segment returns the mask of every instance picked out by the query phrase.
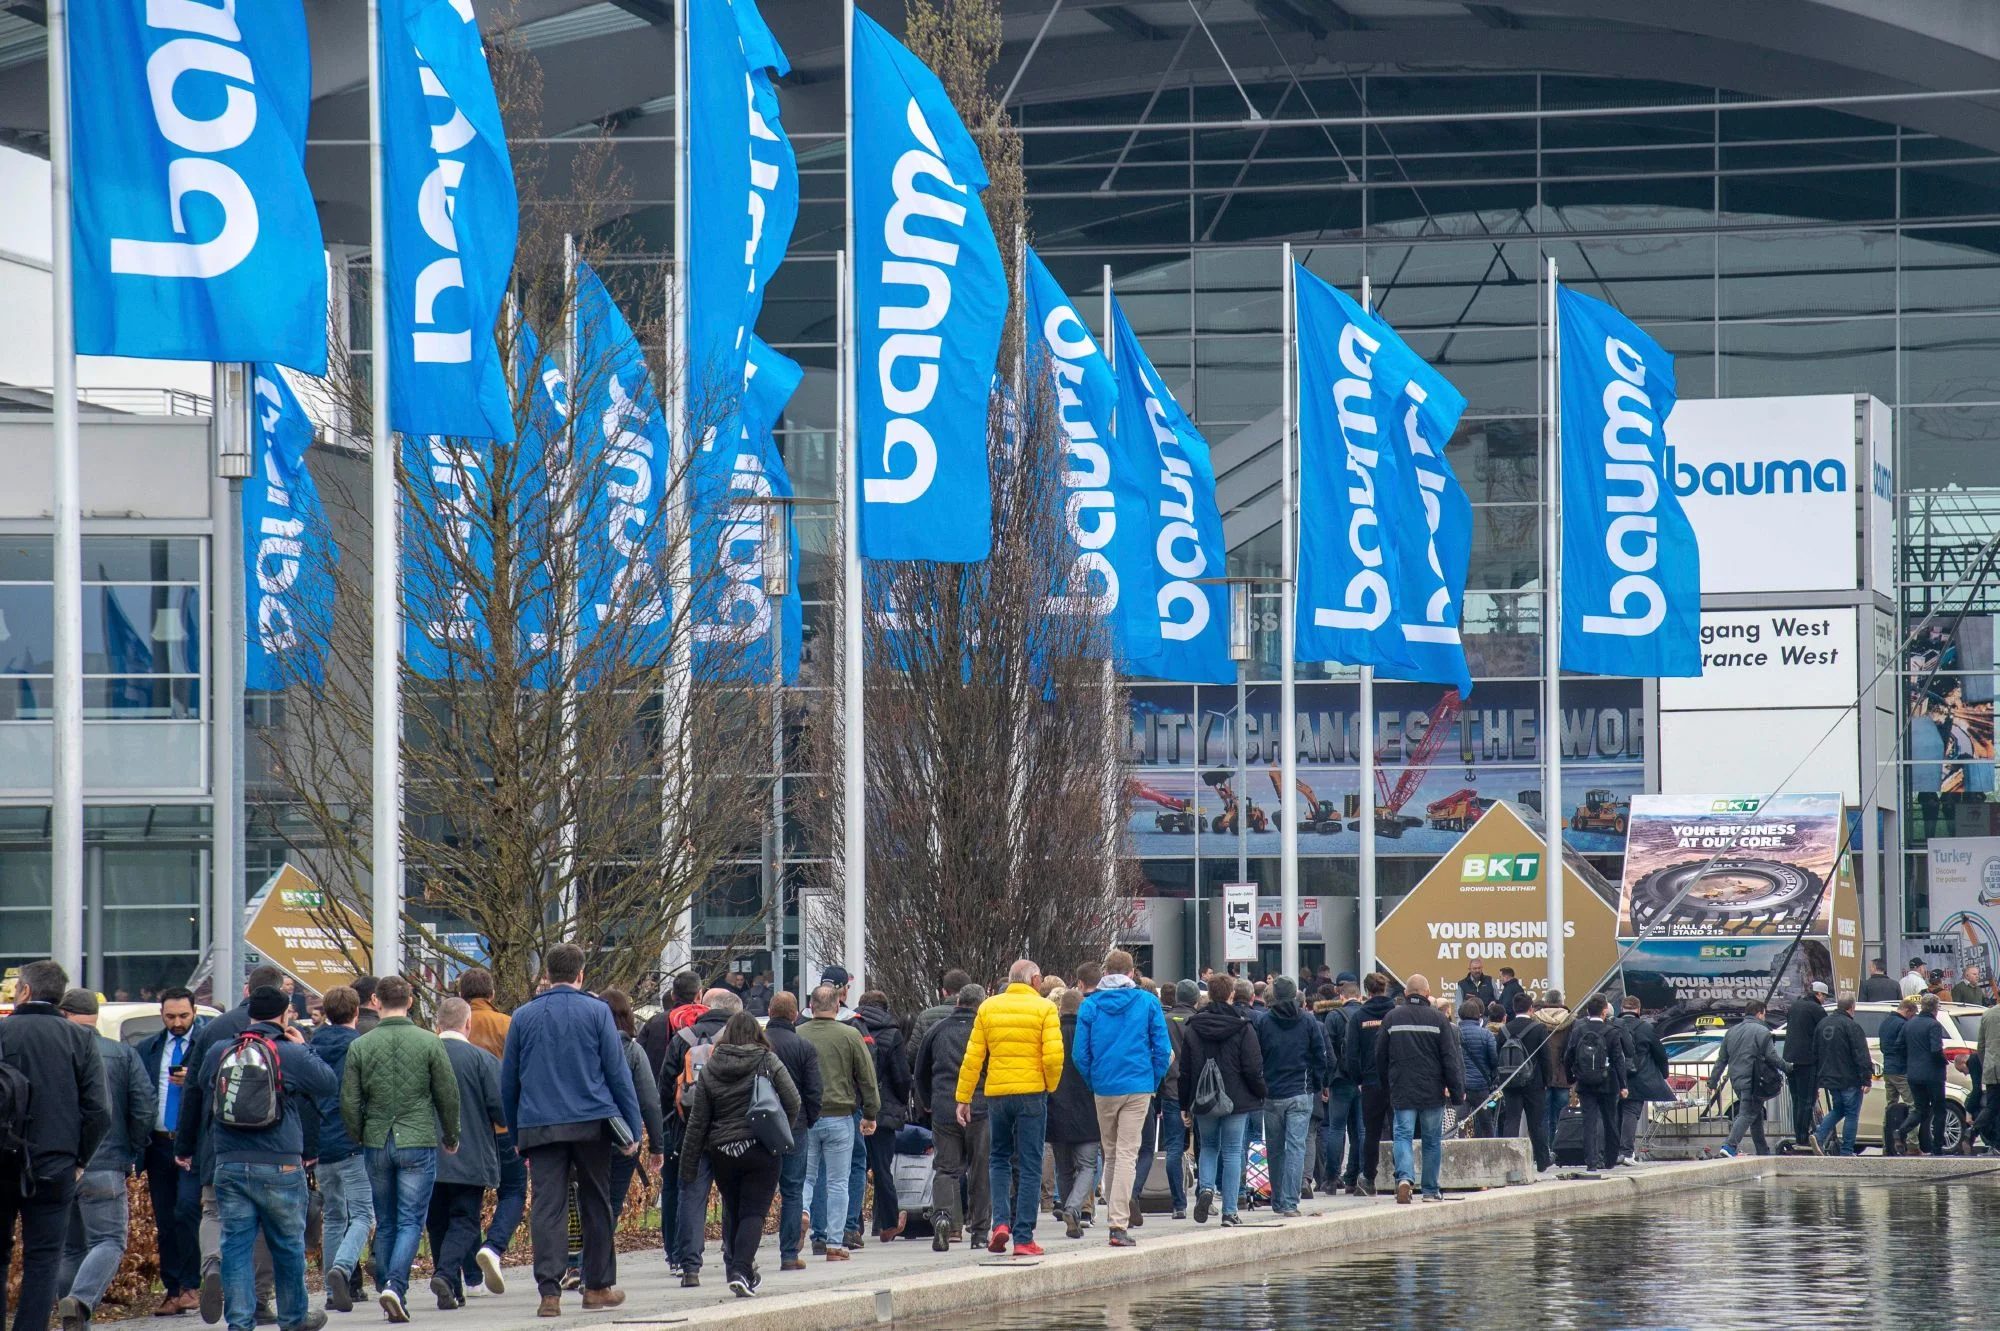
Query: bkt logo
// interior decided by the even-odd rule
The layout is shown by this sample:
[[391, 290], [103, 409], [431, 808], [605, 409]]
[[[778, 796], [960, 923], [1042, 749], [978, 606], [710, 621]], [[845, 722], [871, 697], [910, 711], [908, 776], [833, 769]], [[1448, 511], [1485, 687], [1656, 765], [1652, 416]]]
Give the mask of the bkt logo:
[[1847, 468], [1840, 459], [1828, 457], [1813, 463], [1802, 459], [1737, 462], [1711, 462], [1702, 467], [1676, 461], [1675, 449], [1670, 445], [1664, 449], [1664, 470], [1672, 479], [1676, 494], [1690, 496], [1699, 490], [1715, 496], [1743, 495], [1748, 496], [1822, 492], [1845, 493], [1849, 490]]
[[1699, 949], [1699, 957], [1703, 959], [1742, 959], [1748, 957], [1749, 951], [1748, 945], [1728, 944], [1703, 944]]
[[1465, 856], [1463, 863], [1463, 878], [1468, 881], [1507, 882], [1532, 882], [1537, 876], [1541, 856], [1537, 854], [1494, 856], [1474, 854]]
[[1737, 799], [1721, 799], [1713, 801], [1711, 805], [1711, 813], [1756, 813], [1761, 807], [1761, 798], [1739, 798]]

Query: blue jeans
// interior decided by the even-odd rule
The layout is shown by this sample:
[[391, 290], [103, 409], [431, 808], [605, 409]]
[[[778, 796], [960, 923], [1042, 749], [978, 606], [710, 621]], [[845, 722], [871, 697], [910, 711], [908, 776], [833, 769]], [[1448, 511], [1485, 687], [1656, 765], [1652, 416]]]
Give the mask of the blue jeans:
[[1832, 1111], [1822, 1122], [1818, 1130], [1818, 1138], [1822, 1153], [1828, 1150], [1836, 1130], [1845, 1121], [1841, 1134], [1840, 1155], [1855, 1155], [1860, 1112], [1865, 1092], [1863, 1087], [1843, 1089], [1833, 1089], [1826, 1092], [1831, 1101]]
[[806, 1159], [802, 1207], [812, 1215], [812, 1241], [836, 1248], [845, 1248], [845, 1233], [827, 1234], [826, 1217], [832, 1215], [838, 1224], [848, 1213], [849, 1174], [855, 1138], [852, 1119], [843, 1115], [821, 1116], [806, 1134]]
[[221, 1222], [220, 1267], [224, 1288], [225, 1318], [230, 1331], [254, 1331], [256, 1303], [254, 1245], [260, 1230], [270, 1254], [274, 1280], [274, 1298], [281, 1328], [297, 1328], [307, 1320], [308, 1308], [305, 1281], [304, 1237], [309, 1197], [303, 1166], [219, 1161], [214, 1168], [214, 1189]]
[[411, 1267], [424, 1232], [436, 1171], [437, 1147], [401, 1148], [394, 1145], [393, 1132], [384, 1147], [364, 1149], [374, 1201], [376, 1228], [373, 1252], [377, 1290], [394, 1290], [399, 1296], [407, 1294]]
[[1442, 1147], [1442, 1107], [1422, 1109], [1393, 1109], [1393, 1158], [1396, 1182], [1416, 1181], [1412, 1139], [1420, 1134], [1423, 1147], [1421, 1190], [1425, 1196], [1441, 1195], [1440, 1174]]
[[848, 1183], [848, 1205], [844, 1223], [844, 1233], [863, 1233], [863, 1204], [866, 1197], [869, 1165], [868, 1140], [860, 1134], [860, 1114], [857, 1110], [853, 1117], [853, 1142]]
[[119, 1268], [128, 1242], [129, 1214], [125, 1172], [114, 1170], [87, 1170], [77, 1182], [63, 1252], [57, 1287], [94, 1311]]
[[[527, 1198], [528, 1168], [515, 1147], [512, 1132], [500, 1131], [495, 1140], [500, 1176], [492, 1219], [486, 1230], [483, 1246], [490, 1247], [497, 1253], [504, 1255], [525, 1215]], [[482, 1279], [475, 1260], [464, 1274], [468, 1282], [476, 1284]]]
[[1289, 1212], [1297, 1208], [1302, 1188], [1307, 1152], [1311, 1147], [1310, 1120], [1314, 1097], [1309, 1091], [1297, 1095], [1268, 1100], [1265, 1109], [1267, 1160], [1271, 1178], [1274, 1211]]
[[1048, 1096], [1046, 1092], [988, 1097], [989, 1173], [994, 1225], [1006, 1223], [1015, 1244], [1032, 1242], [1040, 1201], [1044, 1145], [1046, 1141]]
[[1163, 1160], [1172, 1204], [1175, 1211], [1185, 1211], [1187, 1207], [1184, 1174], [1184, 1159], [1186, 1148], [1186, 1130], [1178, 1103], [1167, 1101], [1156, 1101], [1156, 1135], [1149, 1135], [1152, 1146], [1143, 1142], [1136, 1163], [1133, 1195], [1135, 1202], [1144, 1191], [1156, 1153]]
[[1225, 1116], [1211, 1115], [1199, 1116], [1197, 1120], [1199, 1139], [1197, 1178], [1198, 1190], [1214, 1190], [1220, 1188], [1223, 1216], [1235, 1216], [1244, 1172], [1246, 1131], [1249, 1116], [1246, 1111]]
[[374, 1222], [373, 1190], [364, 1153], [357, 1153], [334, 1163], [321, 1162], [315, 1169], [322, 1200], [322, 1238], [321, 1259], [323, 1268], [338, 1268], [352, 1275], [357, 1272]]
[[1341, 1183], [1344, 1177], [1343, 1160], [1350, 1147], [1358, 1162], [1361, 1136], [1359, 1117], [1359, 1085], [1350, 1082], [1329, 1089], [1320, 1131], [1319, 1148], [1321, 1153], [1322, 1171], [1319, 1177], [1323, 1185], [1330, 1189]]
[[678, 1169], [679, 1127], [678, 1120], [669, 1112], [666, 1121], [667, 1149], [665, 1163], [660, 1172], [660, 1214], [664, 1255], [671, 1268], [678, 1268], [679, 1258], [677, 1245], [679, 1197]]
[[781, 1261], [790, 1261], [799, 1257], [801, 1224], [804, 1212], [803, 1197], [808, 1161], [808, 1150], [805, 1142], [799, 1141], [793, 1150], [780, 1157], [780, 1216], [779, 1241]]

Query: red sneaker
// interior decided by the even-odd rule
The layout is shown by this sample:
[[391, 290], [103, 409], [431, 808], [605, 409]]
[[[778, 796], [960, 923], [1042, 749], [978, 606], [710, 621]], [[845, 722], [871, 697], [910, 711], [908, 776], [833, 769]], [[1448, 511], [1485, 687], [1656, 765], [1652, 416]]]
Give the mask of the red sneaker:
[[1031, 1241], [1014, 1243], [1013, 1255], [1017, 1257], [1039, 1257], [1044, 1255], [1044, 1250], [1037, 1244]]
[[987, 1249], [991, 1254], [1002, 1254], [1006, 1252], [1010, 1234], [1009, 1227], [1004, 1225], [996, 1225], [992, 1230]]

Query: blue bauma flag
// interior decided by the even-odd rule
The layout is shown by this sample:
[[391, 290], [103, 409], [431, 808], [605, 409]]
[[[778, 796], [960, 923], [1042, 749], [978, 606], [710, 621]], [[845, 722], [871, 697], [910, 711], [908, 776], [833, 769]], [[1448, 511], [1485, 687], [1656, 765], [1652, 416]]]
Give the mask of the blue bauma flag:
[[516, 332], [515, 371], [516, 392], [525, 396], [520, 435], [515, 448], [515, 480], [512, 517], [517, 563], [513, 570], [521, 650], [533, 657], [532, 672], [541, 679], [554, 677], [550, 623], [555, 597], [543, 546], [563, 517], [550, 507], [567, 499], [567, 488], [551, 482], [551, 474], [565, 465], [571, 438], [568, 432], [568, 383], [561, 366], [542, 347], [531, 326], [523, 321]]
[[409, 667], [425, 679], [465, 678], [476, 673], [470, 663], [491, 653], [486, 613], [492, 584], [492, 520], [490, 514], [490, 441], [472, 437], [403, 435], [403, 463], [410, 480], [403, 502], [404, 652]]
[[1000, 253], [979, 197], [989, 183], [979, 152], [934, 73], [857, 8], [854, 19], [852, 180], [855, 234], [857, 460], [862, 480], [861, 555], [870, 559], [970, 562], [986, 558], [991, 548], [992, 506], [988, 470], [990, 388], [1009, 299]]
[[494, 334], [514, 257], [518, 225], [518, 204], [504, 131], [470, 0], [382, 0], [380, 8], [383, 91], [391, 428], [409, 434], [507, 440], [514, 438], [512, 404]]
[[788, 73], [788, 61], [751, 0], [688, 0], [689, 162], [689, 411], [698, 424], [713, 425], [718, 436], [731, 433], [727, 419], [743, 389], [746, 362], [766, 283], [785, 256], [799, 208], [797, 159], [782, 127], [773, 76]]
[[577, 372], [571, 384], [578, 471], [586, 486], [602, 481], [603, 493], [579, 495], [577, 520], [580, 632], [585, 639], [609, 625], [616, 629], [618, 654], [638, 659], [669, 644], [672, 619], [667, 581], [668, 527], [664, 513], [676, 476], [668, 428], [642, 348], [614, 300], [588, 265], [579, 263], [576, 282]]
[[1646, 677], [1696, 676], [1701, 673], [1699, 634], [1700, 574], [1697, 540], [1663, 467], [1666, 421], [1677, 398], [1672, 356], [1610, 305], [1567, 289], [1558, 288], [1562, 521], [1562, 668], [1586, 673]]
[[1238, 668], [1229, 654], [1229, 587], [1202, 581], [1226, 576], [1227, 556], [1208, 445], [1166, 386], [1114, 298], [1113, 311], [1116, 374], [1119, 394], [1117, 428], [1121, 441], [1152, 460], [1149, 479], [1151, 559], [1154, 567], [1155, 606], [1160, 642], [1156, 653], [1128, 665], [1131, 674], [1183, 682], [1234, 683]]
[[1100, 613], [1113, 634], [1120, 663], [1148, 658], [1159, 650], [1161, 635], [1155, 597], [1151, 504], [1157, 457], [1149, 442], [1115, 430], [1119, 388], [1111, 367], [1072, 303], [1033, 249], [1027, 251], [1026, 295], [1029, 364], [1052, 378], [1065, 445], [1065, 522], [1075, 550], [1065, 587], [1051, 602], [1068, 611]]
[[331, 561], [337, 556], [325, 510], [306, 458], [316, 430], [275, 365], [255, 366], [252, 441], [252, 474], [243, 486], [241, 551], [245, 565], [246, 689], [278, 690], [292, 683], [323, 683], [322, 649], [331, 626], [333, 587]]
[[1401, 476], [1393, 437], [1405, 381], [1385, 328], [1355, 302], [1302, 267], [1295, 267], [1300, 497], [1295, 659], [1373, 666], [1394, 678], [1414, 678], [1418, 668], [1402, 633], [1398, 592], [1404, 585], [1403, 560], [1422, 558], [1423, 529], [1401, 521], [1395, 503]]
[[775, 612], [781, 629], [784, 679], [796, 682], [803, 611], [797, 585], [798, 554], [795, 523], [787, 521], [787, 558], [791, 571], [789, 590], [774, 609], [766, 592], [765, 551], [767, 505], [741, 500], [791, 497], [794, 491], [775, 439], [776, 425], [803, 376], [802, 367], [753, 336], [750, 341], [736, 446], [723, 452], [728, 466], [698, 473], [694, 483], [693, 638], [704, 678], [767, 680], [770, 673], [769, 639]]
[[1401, 584], [1396, 590], [1397, 618], [1413, 670], [1396, 678], [1454, 684], [1464, 696], [1473, 690], [1462, 638], [1463, 603], [1473, 536], [1471, 504], [1445, 456], [1447, 445], [1466, 406], [1466, 399], [1442, 374], [1422, 360], [1385, 321], [1377, 320], [1384, 346], [1374, 359], [1377, 383], [1404, 380], [1387, 444], [1395, 455], [1393, 472], [1381, 489], [1387, 499], [1383, 512], [1399, 528], [1428, 535], [1400, 561]]
[[264, 0], [252, 5], [126, 0], [71, 0], [71, 23], [76, 350], [86, 354], [210, 361], [275, 361], [318, 376], [326, 369], [327, 280], [319, 220], [303, 163], [310, 91], [307, 30], [301, 0]]

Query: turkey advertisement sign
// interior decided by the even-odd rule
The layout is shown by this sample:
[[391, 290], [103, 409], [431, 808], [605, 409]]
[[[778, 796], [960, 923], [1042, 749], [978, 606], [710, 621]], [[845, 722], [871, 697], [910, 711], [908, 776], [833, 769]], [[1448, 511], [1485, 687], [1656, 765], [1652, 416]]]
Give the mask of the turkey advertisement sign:
[[1620, 939], [1724, 939], [1831, 935], [1834, 910], [1833, 882], [1841, 849], [1842, 807], [1838, 794], [1815, 794], [1774, 796], [1642, 794], [1633, 797], [1618, 917]]

